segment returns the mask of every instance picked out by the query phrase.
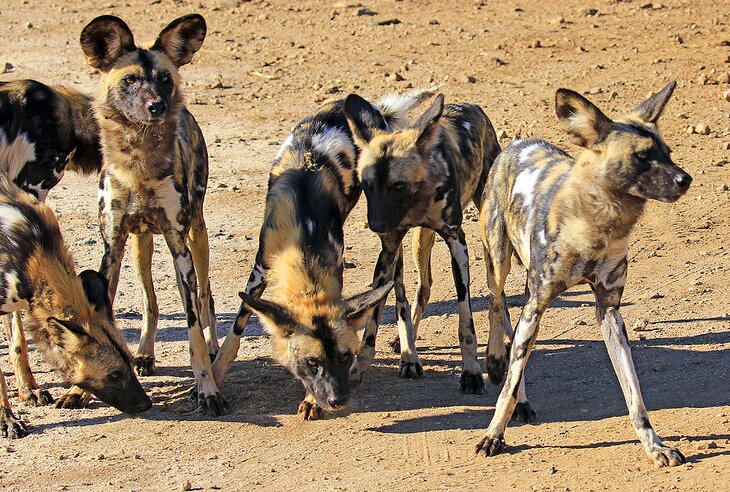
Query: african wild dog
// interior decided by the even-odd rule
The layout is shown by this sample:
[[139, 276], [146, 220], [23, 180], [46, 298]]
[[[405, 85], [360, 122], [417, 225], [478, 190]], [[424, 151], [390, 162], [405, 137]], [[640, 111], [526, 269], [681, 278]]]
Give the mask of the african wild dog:
[[[88, 174], [99, 171], [101, 167], [101, 155], [98, 132], [98, 126], [94, 117], [91, 97], [73, 89], [60, 86], [51, 87], [33, 80], [0, 81], [0, 173], [4, 174], [18, 186], [43, 202], [49, 192], [61, 179], [66, 169]], [[20, 313], [7, 315], [4, 325], [7, 341], [14, 343], [11, 352], [16, 374], [26, 375], [32, 382], [32, 372], [27, 363], [27, 357], [18, 357], [14, 354], [27, 354]], [[20, 385], [20, 398], [30, 405], [43, 405], [54, 402], [49, 393], [26, 390], [26, 385]], [[76, 406], [79, 400], [75, 398], [65, 398], [59, 404], [65, 407]]]
[[[386, 296], [392, 285], [384, 283], [378, 288], [343, 302], [343, 223], [361, 195], [356, 166], [357, 151], [343, 111], [343, 99], [326, 104], [296, 125], [275, 158], [269, 180], [264, 223], [261, 229], [256, 262], [242, 297], [243, 301], [234, 325], [225, 340], [213, 367], [216, 382], [220, 383], [235, 359], [243, 331], [252, 311], [259, 315], [271, 334], [275, 358], [289, 369], [305, 385], [306, 395], [297, 412], [305, 419], [318, 419], [322, 409], [329, 410], [345, 407], [349, 400], [348, 372], [359, 343], [357, 331], [376, 304]], [[427, 90], [385, 97], [381, 103], [383, 114], [378, 112], [371, 124], [382, 129], [402, 125], [410, 110], [432, 95], [432, 91]], [[259, 299], [268, 284], [273, 290], [273, 302]]]
[[[373, 285], [378, 286], [395, 277], [396, 305], [401, 352], [400, 377], [422, 376], [423, 370], [414, 346], [418, 324], [429, 298], [431, 281], [430, 256], [436, 232], [444, 239], [450, 250], [459, 308], [458, 335], [462, 357], [461, 391], [469, 393], [483, 393], [483, 380], [481, 366], [477, 358], [477, 342], [472, 317], [469, 293], [469, 264], [466, 241], [461, 225], [463, 210], [471, 200], [478, 206], [490, 166], [500, 149], [493, 127], [481, 107], [471, 104], [444, 104], [442, 95], [438, 96], [432, 105], [413, 126], [399, 131], [390, 131], [373, 125], [380, 117], [377, 111], [356, 95], [349, 95], [345, 104], [345, 112], [356, 142], [361, 151], [358, 164], [359, 175], [367, 201], [368, 224], [380, 236], [382, 249], [375, 268]], [[408, 312], [408, 303], [403, 283], [403, 264], [402, 239], [409, 230], [415, 227], [413, 251], [419, 277], [417, 295], [412, 314]], [[376, 309], [365, 330], [360, 351], [351, 373], [354, 384], [359, 383], [373, 359], [378, 326], [383, 309], [384, 301]]]
[[631, 113], [613, 122], [582, 95], [560, 88], [556, 95], [556, 112], [561, 125], [577, 143], [586, 148], [576, 161], [555, 145], [539, 140], [515, 141], [506, 148], [495, 162], [484, 193], [480, 224], [486, 253], [488, 283], [491, 291], [489, 360], [502, 371], [507, 354], [504, 337], [511, 334], [503, 290], [513, 252], [527, 269], [525, 305], [514, 333], [505, 384], [499, 397], [494, 416], [484, 437], [476, 450], [488, 457], [500, 453], [504, 445], [504, 429], [518, 402], [531, 411], [520, 385], [526, 363], [536, 339], [540, 318], [555, 297], [574, 285], [588, 283], [595, 294], [597, 319], [601, 327], [610, 358], [624, 394], [632, 423], [650, 459], [661, 466], [682, 464], [685, 460], [679, 450], [663, 445], [650, 424], [633, 364], [626, 330], [619, 311], [621, 297], [626, 283], [628, 236], [643, 211], [647, 198], [673, 203], [686, 192], [693, 179], [671, 161], [669, 148], [658, 133], [656, 123], [675, 87], [674, 81], [641, 104]]
[[198, 387], [198, 400], [207, 413], [223, 415], [226, 405], [211, 374], [211, 361], [218, 349], [213, 301], [208, 277], [209, 251], [203, 208], [208, 176], [208, 157], [203, 135], [196, 121], [184, 104], [178, 68], [190, 62], [206, 36], [206, 24], [202, 16], [195, 14], [176, 19], [163, 29], [150, 49], [136, 47], [130, 28], [120, 19], [112, 16], [97, 17], [82, 30], [80, 42], [89, 64], [103, 72], [102, 92], [96, 107], [104, 158], [99, 194], [100, 227], [105, 249], [100, 270], [109, 281], [109, 297], [114, 300], [126, 241], [131, 233], [133, 259], [145, 292], [143, 329], [134, 367], [139, 375], [152, 374], [154, 367], [154, 346], [158, 317], [158, 308], [152, 283], [151, 260], [153, 249], [153, 234], [162, 234], [172, 255], [178, 286], [186, 314], [192, 367]]
[[[77, 388], [89, 392], [124, 412], [135, 413], [150, 409], [151, 402], [132, 371], [132, 356], [119, 330], [115, 327], [105, 279], [95, 271], [87, 270], [76, 276], [73, 259], [63, 239], [56, 219], [49, 207], [18, 188], [0, 172], [0, 303], [0, 315], [25, 310], [28, 314], [26, 326], [40, 350], [70, 384], [77, 385], [61, 400], [80, 398]], [[0, 412], [0, 426], [4, 437], [22, 437], [28, 433], [24, 423], [16, 419], [10, 408], [4, 376], [0, 370], [2, 397]], [[30, 371], [19, 371], [16, 363], [19, 395], [25, 400], [30, 393], [40, 400], [52, 401], [50, 394], [40, 389]], [[11, 358], [25, 360], [21, 367], [28, 367], [24, 335], [16, 332], [10, 344]]]
[[40, 201], [44, 201], [50, 189], [58, 183], [67, 169], [87, 174], [101, 170], [101, 156], [98, 125], [94, 116], [91, 97], [73, 89], [60, 86], [51, 87], [34, 80], [0, 81], [0, 170], [24, 190], [36, 196]]

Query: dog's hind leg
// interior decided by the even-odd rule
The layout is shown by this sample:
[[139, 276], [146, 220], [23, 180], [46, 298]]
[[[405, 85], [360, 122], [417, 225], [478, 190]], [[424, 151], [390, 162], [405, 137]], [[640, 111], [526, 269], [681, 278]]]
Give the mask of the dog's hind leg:
[[394, 288], [396, 296], [396, 316], [398, 328], [399, 342], [401, 348], [399, 376], [405, 378], [421, 377], [423, 374], [423, 370], [415, 348], [415, 335], [403, 280], [403, 248], [401, 244], [396, 262], [394, 274], [395, 285]]
[[685, 458], [679, 450], [664, 445], [652, 427], [642, 396], [640, 387], [633, 361], [624, 322], [619, 312], [620, 299], [624, 284], [620, 282], [620, 287], [608, 289], [599, 284], [594, 287], [594, 291], [596, 299], [596, 314], [600, 324], [609, 356], [624, 395], [632, 424], [650, 460], [658, 466], [676, 466], [685, 462]]
[[219, 344], [217, 334], [217, 325], [213, 297], [211, 292], [209, 276], [209, 245], [207, 229], [204, 219], [201, 215], [193, 220], [188, 237], [194, 265], [198, 279], [198, 295], [201, 320], [210, 359], [214, 361], [219, 350]]
[[152, 233], [144, 233], [140, 234], [131, 234], [131, 249], [132, 261], [143, 288], [144, 297], [143, 308], [143, 320], [140, 341], [134, 361], [135, 372], [140, 376], [148, 376], [154, 374], [155, 364], [155, 344], [159, 315], [158, 305], [153, 283], [152, 272], [153, 238]]

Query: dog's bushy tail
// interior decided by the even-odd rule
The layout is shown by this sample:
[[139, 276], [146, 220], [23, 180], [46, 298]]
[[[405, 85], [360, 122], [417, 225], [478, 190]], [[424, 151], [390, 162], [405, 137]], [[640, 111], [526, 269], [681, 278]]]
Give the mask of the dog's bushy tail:
[[407, 127], [412, 122], [411, 112], [418, 107], [425, 101], [437, 94], [440, 86], [435, 86], [425, 89], [417, 89], [404, 93], [394, 93], [386, 95], [379, 101], [378, 105], [381, 113], [390, 127], [394, 129]]

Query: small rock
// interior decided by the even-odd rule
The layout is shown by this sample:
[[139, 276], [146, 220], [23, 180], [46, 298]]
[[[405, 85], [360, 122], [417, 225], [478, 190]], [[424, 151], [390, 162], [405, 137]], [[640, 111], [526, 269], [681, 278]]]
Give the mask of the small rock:
[[228, 185], [225, 183], [218, 183], [217, 188], [222, 189], [228, 188]]
[[555, 466], [551, 466], [548, 468], [548, 472], [550, 475], [554, 475], [557, 471], [557, 470]]
[[659, 299], [664, 297], [664, 295], [659, 293], [655, 291], [649, 291], [642, 295], [642, 298], [647, 300], [652, 299]]
[[588, 94], [594, 95], [599, 94], [603, 91], [602, 90], [600, 87], [593, 87], [588, 90]]
[[573, 322], [574, 326], [583, 326], [587, 325], [587, 322], [581, 319], [575, 319]]
[[527, 47], [530, 48], [538, 48], [542, 47], [541, 41], [538, 39], [537, 39], [530, 42]]
[[707, 85], [708, 81], [708, 79], [707, 75], [703, 74], [702, 74], [697, 77], [697, 83], [700, 85]]
[[665, 370], [666, 366], [665, 362], [664, 362], [660, 360], [655, 362], [652, 366], [652, 370], [655, 372], [661, 372]]
[[98, 242], [94, 239], [89, 239], [83, 242], [85, 243], [83, 244], [88, 245], [93, 245], [97, 243]]
[[367, 222], [363, 221], [359, 221], [354, 224], [356, 228], [361, 229], [368, 229], [368, 225]]
[[435, 19], [433, 19], [429, 21], [429, 25], [440, 25], [439, 21]]
[[388, 76], [388, 77], [390, 80], [398, 82], [403, 81], [405, 80], [403, 76], [400, 74], [396, 72], [393, 73]]
[[31, 29], [34, 27], [32, 23], [33, 22], [27, 22], [26, 24], [26, 28]]
[[617, 98], [618, 97], [618, 93], [614, 91], [612, 91], [609, 95], [609, 100], [613, 100]]
[[709, 124], [703, 122], [695, 126], [695, 132], [702, 135], [708, 135], [711, 133], [711, 129], [709, 125]]
[[355, 15], [359, 17], [362, 16], [373, 16], [377, 15], [377, 12], [371, 10], [365, 7], [361, 7], [363, 8], [359, 8], [355, 11]]
[[401, 22], [400, 20], [396, 18], [391, 18], [393, 19], [387, 19], [370, 23], [370, 25], [377, 26], [384, 26], [400, 24]]
[[723, 97], [727, 102], [730, 102], [730, 90], [728, 90], [724, 92]]
[[640, 319], [636, 320], [632, 327], [633, 331], [644, 331], [646, 330], [648, 325], [649, 325], [649, 321], [645, 319]]
[[717, 449], [718, 447], [717, 443], [713, 441], [711, 441], [706, 443], [702, 443], [698, 445], [698, 450]]
[[501, 59], [497, 57], [493, 57], [492, 59], [491, 57], [491, 61], [497, 65], [502, 66], [507, 65], [508, 63]]
[[215, 137], [214, 139], [214, 143], [221, 143], [222, 141], [220, 137]]
[[718, 84], [726, 84], [730, 83], [730, 73], [725, 72], [727, 73], [722, 73], [716, 77], [718, 78], [716, 79]]
[[578, 15], [587, 16], [594, 16], [598, 14], [598, 9], [594, 8], [590, 8], [584, 7], [585, 8], [580, 8], [578, 11]]
[[3, 74], [11, 72], [13, 69], [14, 68], [12, 64], [8, 62], [5, 62], [2, 71]]
[[98, 459], [96, 460], [104, 460], [106, 458], [104, 454], [103, 453], [99, 453], [101, 454], [98, 454], [96, 458]]
[[336, 94], [340, 92], [340, 90], [339, 86], [332, 86], [325, 91], [325, 93], [330, 94]]
[[497, 132], [497, 136], [500, 140], [508, 138], [509, 135], [508, 134], [506, 130], [502, 129]]
[[476, 83], [476, 79], [474, 76], [470, 75], [466, 75], [464, 79], [466, 83]]
[[562, 16], [559, 16], [552, 19], [551, 22], [553, 24], [561, 25], [566, 23], [566, 19]]
[[192, 485], [190, 481], [188, 480], [184, 480], [180, 485], [179, 490], [182, 492], [186, 492], [191, 490], [192, 489]]

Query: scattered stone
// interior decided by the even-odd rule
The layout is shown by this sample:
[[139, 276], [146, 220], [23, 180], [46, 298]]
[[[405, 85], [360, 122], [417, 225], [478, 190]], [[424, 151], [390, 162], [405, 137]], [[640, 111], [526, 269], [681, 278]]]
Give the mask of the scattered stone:
[[695, 134], [696, 132], [695, 126], [693, 125], [687, 126], [686, 133], [691, 134]]
[[707, 85], [708, 81], [708, 79], [707, 75], [703, 74], [701, 74], [697, 79], [697, 83], [701, 85]]
[[698, 450], [717, 449], [718, 447], [717, 443], [713, 441], [710, 441], [706, 443], [702, 443], [698, 445]]
[[221, 143], [222, 141], [220, 137], [215, 137], [214, 139], [214, 143]]
[[476, 81], [477, 81], [475, 77], [471, 75], [466, 75], [464, 79], [466, 83], [476, 83]]
[[433, 19], [429, 21], [429, 25], [440, 25], [440, 22], [438, 20], [434, 19]]
[[491, 57], [491, 61], [497, 65], [502, 66], [504, 66], [508, 64], [508, 63], [501, 59], [497, 57], [493, 57], [492, 59]]
[[542, 46], [541, 41], [538, 39], [537, 39], [530, 42], [527, 47], [532, 49], [537, 48], [541, 48]]
[[553, 18], [551, 21], [552, 24], [561, 25], [566, 23], [566, 19], [562, 16], [560, 16]]
[[633, 325], [632, 330], [637, 332], [642, 331], [646, 331], [649, 324], [649, 321], [645, 319], [637, 319]]
[[11, 72], [13, 69], [14, 68], [12, 64], [8, 62], [5, 62], [2, 71], [3, 74]]
[[711, 133], [711, 129], [708, 123], [703, 122], [695, 126], [695, 132], [701, 135], [708, 135]]
[[403, 76], [400, 74], [396, 72], [393, 73], [388, 75], [388, 79], [398, 82], [403, 81], [405, 80]]
[[642, 298], [647, 300], [652, 299], [659, 299], [665, 297], [664, 295], [659, 293], [655, 291], [649, 291], [642, 295]]
[[587, 324], [587, 322], [582, 319], [575, 319], [573, 322], [574, 326], [586, 326]]
[[102, 453], [101, 453], [97, 455], [97, 460], [104, 460], [106, 458], [104, 454]]
[[180, 485], [179, 490], [182, 492], [186, 492], [191, 490], [192, 489], [192, 485], [190, 481], [188, 480], [184, 480]]
[[655, 372], [661, 372], [665, 370], [666, 366], [665, 362], [660, 360], [657, 360], [652, 366], [652, 370]]
[[391, 18], [393, 19], [388, 19], [377, 21], [370, 23], [370, 25], [377, 26], [384, 26], [400, 24], [401, 22], [400, 20], [396, 18]]
[[676, 42], [680, 44], [682, 44], [684, 43], [684, 39], [682, 35], [680, 34], [675, 34], [673, 37]]
[[497, 132], [497, 136], [500, 140], [508, 138], [509, 136], [506, 130], [502, 129]]
[[730, 83], [730, 73], [725, 72], [718, 75], [716, 80], [718, 84], [726, 84]]
[[340, 92], [340, 88], [337, 86], [332, 86], [325, 91], [325, 93], [330, 94], [336, 94]]
[[355, 227], [359, 229], [368, 229], [368, 225], [367, 222], [363, 221], [359, 221], [354, 224]]
[[585, 8], [580, 8], [578, 11], [578, 15], [587, 16], [594, 16], [598, 14], [599, 10], [595, 8], [591, 8], [583, 7]]
[[228, 186], [226, 183], [221, 183], [223, 182], [219, 183], [218, 182], [217, 188], [221, 189], [225, 189], [229, 187]]
[[593, 87], [589, 89], [587, 93], [591, 95], [593, 95], [600, 94], [602, 91], [603, 90], [599, 87]]
[[89, 239], [83, 242], [85, 243], [83, 244], [88, 245], [93, 245], [97, 243], [98, 242], [94, 239]]
[[32, 23], [32, 21], [31, 23], [30, 21], [26, 23], [26, 28], [31, 29], [34, 27]]
[[554, 466], [550, 466], [548, 469], [548, 473], [551, 475], [552, 475], [556, 474], [557, 470], [558, 469]]
[[362, 16], [373, 16], [377, 15], [377, 12], [371, 10], [365, 7], [361, 7], [363, 8], [359, 8], [355, 11], [355, 15], [359, 17]]
[[613, 100], [617, 98], [618, 97], [618, 93], [614, 91], [612, 91], [609, 95], [609, 100]]
[[723, 97], [727, 102], [730, 102], [730, 90], [728, 90], [724, 92]]

